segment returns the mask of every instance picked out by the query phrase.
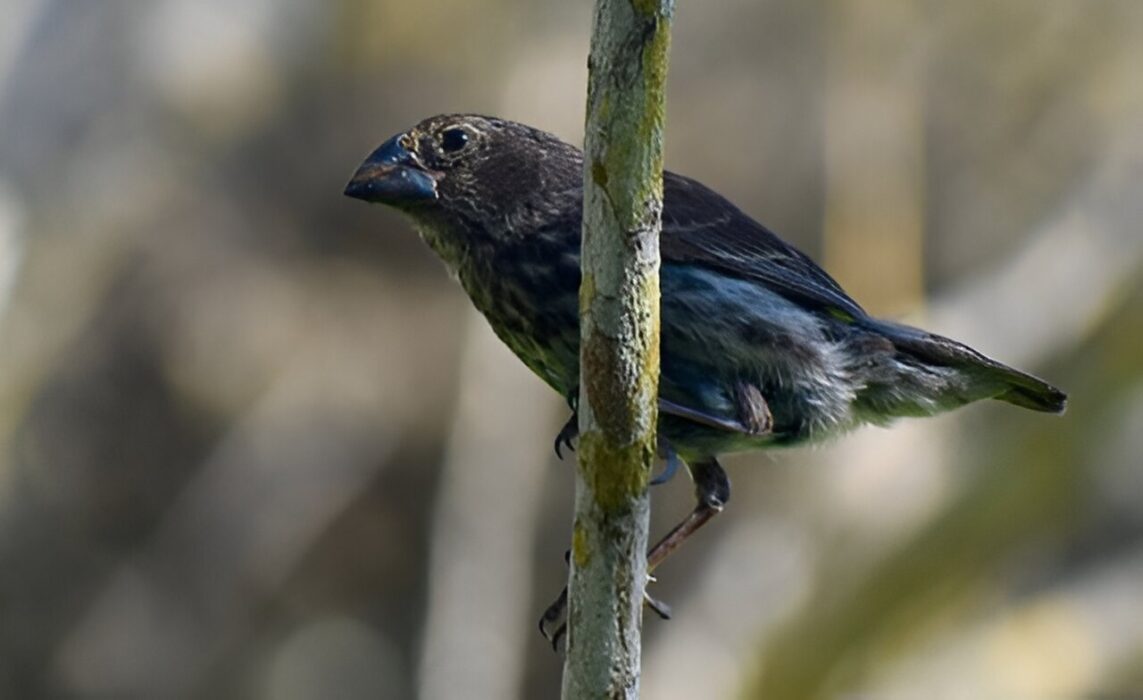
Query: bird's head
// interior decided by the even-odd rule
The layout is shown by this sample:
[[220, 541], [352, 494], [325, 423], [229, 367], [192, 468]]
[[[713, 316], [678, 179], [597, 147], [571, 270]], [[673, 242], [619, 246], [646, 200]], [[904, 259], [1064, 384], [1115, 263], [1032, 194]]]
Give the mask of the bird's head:
[[346, 196], [395, 207], [412, 217], [431, 245], [444, 255], [441, 245], [467, 247], [475, 239], [501, 240], [521, 236], [568, 208], [569, 198], [578, 200], [581, 180], [581, 156], [578, 150], [548, 133], [515, 122], [475, 115], [441, 115], [429, 118], [387, 140], [364, 161], [345, 188]]

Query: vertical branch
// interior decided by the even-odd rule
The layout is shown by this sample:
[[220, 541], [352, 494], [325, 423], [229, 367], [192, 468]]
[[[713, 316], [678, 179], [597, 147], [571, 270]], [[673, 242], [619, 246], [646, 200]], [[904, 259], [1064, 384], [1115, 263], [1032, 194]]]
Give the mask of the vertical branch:
[[581, 342], [580, 443], [569, 589], [568, 643], [563, 682], [563, 698], [634, 698], [638, 696], [643, 592], [645, 583], [649, 509], [648, 480], [656, 448], [657, 399], [659, 366], [659, 237], [662, 194], [664, 91], [673, 0], [597, 0], [590, 57], [584, 168], [584, 217], [580, 303]]

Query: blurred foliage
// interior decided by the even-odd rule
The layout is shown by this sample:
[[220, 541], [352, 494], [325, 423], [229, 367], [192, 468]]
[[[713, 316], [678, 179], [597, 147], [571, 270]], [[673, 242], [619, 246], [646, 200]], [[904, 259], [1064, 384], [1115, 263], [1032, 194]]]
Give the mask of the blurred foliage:
[[[223, 0], [0, 0], [0, 507], [0, 697], [452, 698], [555, 697], [560, 667], [531, 624], [563, 583], [572, 471], [549, 453], [565, 409], [493, 339], [429, 251], [396, 214], [341, 198], [345, 178], [376, 143], [428, 114], [449, 111], [494, 112], [580, 140], [591, 3]], [[982, 404], [939, 419], [861, 431], [826, 447], [732, 459], [735, 496], [727, 512], [661, 570], [655, 595], [673, 604], [674, 621], [646, 621], [646, 697], [915, 697], [1030, 698], [1143, 694], [1143, 293], [1140, 183], [1143, 179], [1143, 5], [1135, 0], [1017, 0], [1001, 4], [730, 0], [677, 6], [668, 103], [667, 165], [706, 182], [819, 259], [874, 312], [925, 315], [919, 322], [1056, 381], [1074, 397], [1063, 420]], [[654, 492], [656, 533], [691, 506], [683, 478]]]
[[[1099, 449], [1093, 438], [1115, 408], [1131, 400], [1143, 381], [1137, 337], [1122, 332], [1123, 328], [1143, 328], [1143, 285], [1138, 285], [1118, 310], [1077, 352], [1083, 366], [1055, 368], [1073, 378], [1070, 412], [1078, 417], [1049, 432], [1042, 431], [1034, 417], [998, 422], [975, 421], [966, 457], [991, 466], [978, 471], [933, 518], [848, 587], [837, 583], [848, 578], [844, 571], [824, 572], [821, 588], [811, 593], [816, 605], [791, 621], [769, 641], [762, 674], [748, 685], [744, 697], [828, 698], [870, 678], [881, 667], [910, 652], [918, 638], [959, 627], [973, 600], [1002, 596], [1015, 577], [1018, 589], [1048, 586], [1054, 578], [1075, 576], [1067, 559], [1089, 549], [1113, 556], [1136, 536], [1113, 512], [1098, 511], [1092, 467], [1083, 457]], [[1004, 563], [1029, 547], [1048, 551], [1063, 560], [1021, 582]], [[1073, 630], [1078, 641], [1094, 645], [1087, 629]], [[1045, 677], [1074, 670], [1044, 668]], [[1113, 542], [1112, 535], [1127, 535], [1127, 543]]]

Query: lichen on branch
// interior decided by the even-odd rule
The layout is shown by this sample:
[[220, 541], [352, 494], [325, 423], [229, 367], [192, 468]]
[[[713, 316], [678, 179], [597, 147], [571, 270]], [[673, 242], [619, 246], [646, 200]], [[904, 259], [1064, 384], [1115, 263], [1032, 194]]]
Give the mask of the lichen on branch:
[[584, 168], [584, 217], [580, 301], [581, 351], [579, 412], [581, 436], [569, 589], [568, 648], [563, 687], [563, 698], [636, 698], [639, 691], [640, 639], [649, 513], [648, 483], [656, 449], [657, 399], [659, 367], [659, 235], [662, 204], [664, 93], [673, 3], [669, 0], [597, 0], [590, 57]]

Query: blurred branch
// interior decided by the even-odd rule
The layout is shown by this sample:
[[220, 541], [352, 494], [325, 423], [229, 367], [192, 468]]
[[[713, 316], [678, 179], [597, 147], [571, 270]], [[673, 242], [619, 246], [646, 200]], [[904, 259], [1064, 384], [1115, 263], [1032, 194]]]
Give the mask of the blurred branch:
[[[772, 689], [779, 679], [744, 678], [764, 664], [766, 673], [783, 674], [777, 654], [792, 640], [805, 655], [815, 657], [818, 675], [859, 673], [913, 662], [918, 639], [903, 636], [942, 619], [952, 605], [970, 600], [977, 581], [963, 579], [954, 600], [939, 598], [930, 606], [914, 605], [903, 592], [883, 614], [899, 621], [898, 602], [913, 610], [910, 630], [888, 620], [845, 648], [826, 646], [818, 636], [823, 626], [840, 625], [839, 610], [869, 603], [854, 592], [857, 585], [871, 597], [874, 587], [854, 582], [852, 573], [814, 572], [815, 561], [829, 562], [836, 554], [822, 553], [817, 533], [868, 528], [872, 520], [889, 518], [874, 535], [845, 544], [856, 555], [843, 560], [901, 566], [895, 550], [925, 551], [900, 539], [921, 527], [932, 538], [932, 528], [959, 524], [947, 512], [959, 506], [908, 481], [928, 469], [941, 484], [959, 477], [932, 462], [955, 458], [957, 473], [971, 471], [967, 446], [955, 443], [951, 429], [970, 414], [945, 419], [901, 422], [890, 431], [864, 430], [816, 453], [802, 452], [798, 474], [799, 488], [782, 491], [787, 501], [766, 517], [732, 517], [721, 539], [727, 549], [705, 557], [693, 599], [677, 607], [669, 637], [661, 638], [650, 657], [644, 684], [653, 695], [763, 697], [761, 688]], [[1143, 203], [1136, 186], [1143, 163], [1143, 132], [1123, 127], [1111, 135], [1089, 171], [1007, 258], [931, 300], [925, 318], [912, 320], [964, 341], [1015, 365], [1031, 368], [1062, 357], [1081, 357], [1087, 371], [1105, 371], [1121, 385], [1129, 367], [1109, 367], [1109, 360], [1138, 363], [1138, 353], [1127, 349], [1138, 342], [1138, 299], [1125, 291], [1141, 279], [1143, 244], [1136, 222], [1143, 219]], [[1040, 436], [1070, 445], [1049, 457], [1067, 462], [1054, 468], [1039, 462], [1030, 470], [1015, 469], [1008, 494], [1019, 499], [1006, 505], [1012, 519], [993, 519], [994, 528], [1020, 528], [1026, 538], [981, 534], [974, 546], [988, 546], [988, 552], [975, 555], [972, 576], [982, 577], [1042, 537], [1034, 524], [1019, 525], [1013, 518], [1038, 518], [1041, 525], [1052, 526], [1053, 518], [1042, 506], [1019, 505], [1018, 501], [1054, 495], [1058, 504], [1077, 505], [1044, 480], [1068, 479], [1067, 469], [1095, 469], [1077, 442], [1097, 426], [1106, 430], [1114, 403], [1089, 422], [1083, 419], [1085, 396], [1097, 404], [1107, 404], [1109, 386], [1078, 385], [1074, 379], [1063, 384], [1077, 399], [1062, 423], [1027, 415], [1037, 426], [1036, 435], [1004, 438], [1031, 441], [989, 456], [990, 465], [975, 474], [992, 482], [1012, 465], [1041, 457]], [[877, 484], [891, 483], [894, 491], [862, 489], [848, 513], [838, 497], [838, 475], [864, 472], [875, 463]], [[822, 597], [845, 597], [816, 614], [809, 603]], [[963, 664], [958, 660], [941, 668], [955, 684]], [[973, 445], [994, 445], [1000, 435], [973, 435]], [[890, 658], [862, 656], [871, 646], [887, 650]], [[1017, 413], [996, 428], [1006, 431], [1025, 416]], [[725, 601], [748, 597], [753, 605], [728, 607]], [[962, 564], [967, 561], [970, 547], [957, 547]], [[928, 590], [930, 577], [917, 577], [914, 582]], [[751, 474], [744, 474], [738, 487], [749, 486]], [[1139, 490], [1119, 489], [1128, 500]], [[1054, 431], [1066, 431], [1066, 438], [1049, 438]], [[991, 493], [969, 486], [979, 497]], [[865, 572], [885, 582], [884, 574]]]
[[1139, 235], [1138, 222], [1143, 219], [1143, 199], [1138, 196], [1137, 186], [1143, 167], [1143, 133], [1131, 126], [1109, 140], [1091, 176], [1082, 181], [1014, 255], [992, 269], [966, 280], [960, 288], [935, 300], [929, 308], [930, 325], [937, 331], [953, 336], [1015, 365], [1031, 365], [1066, 350], [1091, 333], [1107, 316], [1143, 264], [1143, 236]]
[[662, 171], [664, 95], [673, 0], [597, 0], [590, 57], [584, 168], [584, 216], [581, 291], [581, 383], [578, 409], [581, 434], [569, 589], [568, 644], [563, 683], [563, 698], [634, 698], [639, 692], [642, 609], [650, 509], [648, 482], [656, 445], [659, 338], [659, 264], [658, 241], [662, 203]]
[[248, 630], [256, 603], [277, 593], [312, 544], [374, 477], [394, 445], [390, 435], [355, 413], [351, 397], [303, 355], [223, 438], [140, 553], [126, 561], [94, 598], [60, 648], [56, 658], [56, 684], [69, 694], [127, 697], [184, 695], [201, 680], [203, 672]]
[[[981, 621], [970, 624], [921, 658], [907, 673], [878, 687], [870, 696], [890, 700], [925, 697], [1018, 698], [1133, 698], [1143, 686], [1139, 661], [1143, 646], [1143, 612], [1136, 602], [1143, 579], [1143, 548], [1135, 547], [1120, 555], [1105, 558], [1072, 572], [1056, 586], [1018, 600], [1015, 604]], [[962, 670], [956, 673], [948, 673], [953, 666]], [[986, 653], [972, 653], [980, 648]]]
[[0, 323], [1, 325], [22, 263], [25, 231], [24, 220], [25, 215], [22, 204], [8, 186], [4, 180], [0, 178]]
[[451, 430], [433, 515], [427, 612], [419, 672], [419, 699], [440, 700], [456, 697], [459, 687], [470, 700], [496, 700], [513, 697], [523, 681], [530, 626], [526, 607], [520, 603], [533, 597], [529, 555], [537, 527], [541, 487], [549, 471], [536, 466], [550, 456], [550, 442], [544, 438], [556, 418], [540, 407], [552, 405], [552, 392], [512, 358], [482, 318], [470, 310], [467, 319], [457, 410]]
[[921, 304], [923, 292], [924, 171], [923, 59], [924, 41], [916, 32], [919, 4], [912, 2], [884, 3], [859, 0], [827, 3], [827, 66], [824, 95], [824, 147], [825, 203], [823, 237], [825, 266], [851, 294], [875, 314], [893, 312]]
[[0, 108], [3, 107], [8, 92], [7, 86], [26, 44], [32, 35], [36, 23], [47, 8], [48, 3], [37, 0], [8, 0], [4, 5], [5, 22], [0, 25]]
[[[981, 284], [937, 306], [942, 318], [954, 319], [955, 335], [984, 331], [1003, 346], [1002, 356], [1031, 358], [1102, 334], [1092, 347], [1101, 357], [1086, 357], [1085, 364], [1098, 368], [1105, 380], [1075, 393], [1075, 404], [1067, 419], [1048, 432], [1011, 421], [994, 429], [1005, 434], [973, 435], [974, 444], [992, 446], [995, 468], [981, 470], [959, 495], [907, 542], [887, 554], [875, 568], [847, 587], [827, 571], [818, 579], [826, 585], [815, 593], [818, 604], [800, 614], [767, 643], [762, 666], [746, 683], [742, 698], [826, 698], [861, 688], [875, 669], [915, 642], [917, 634], [968, 599], [1000, 562], [1031, 542], [1057, 539], [1068, 533], [1085, 502], [1085, 484], [1093, 467], [1079, 453], [1083, 439], [1105, 421], [1097, 405], [1110, 401], [1114, 384], [1129, 376], [1137, 356], [1126, 348], [1135, 338], [1115, 333], [1116, 328], [1135, 326], [1137, 303], [1123, 303], [1124, 289], [1137, 277], [1143, 257], [1143, 247], [1133, 227], [1143, 205], [1133, 191], [1133, 178], [1123, 176], [1143, 164], [1143, 140], [1131, 133], [1111, 144], [1101, 168], [1032, 239], [1026, 251]], [[1005, 321], [1014, 327], [1011, 332], [998, 326]], [[1124, 315], [1118, 319], [1106, 312], [1115, 310]], [[1076, 289], [1090, 290], [1078, 299]]]

